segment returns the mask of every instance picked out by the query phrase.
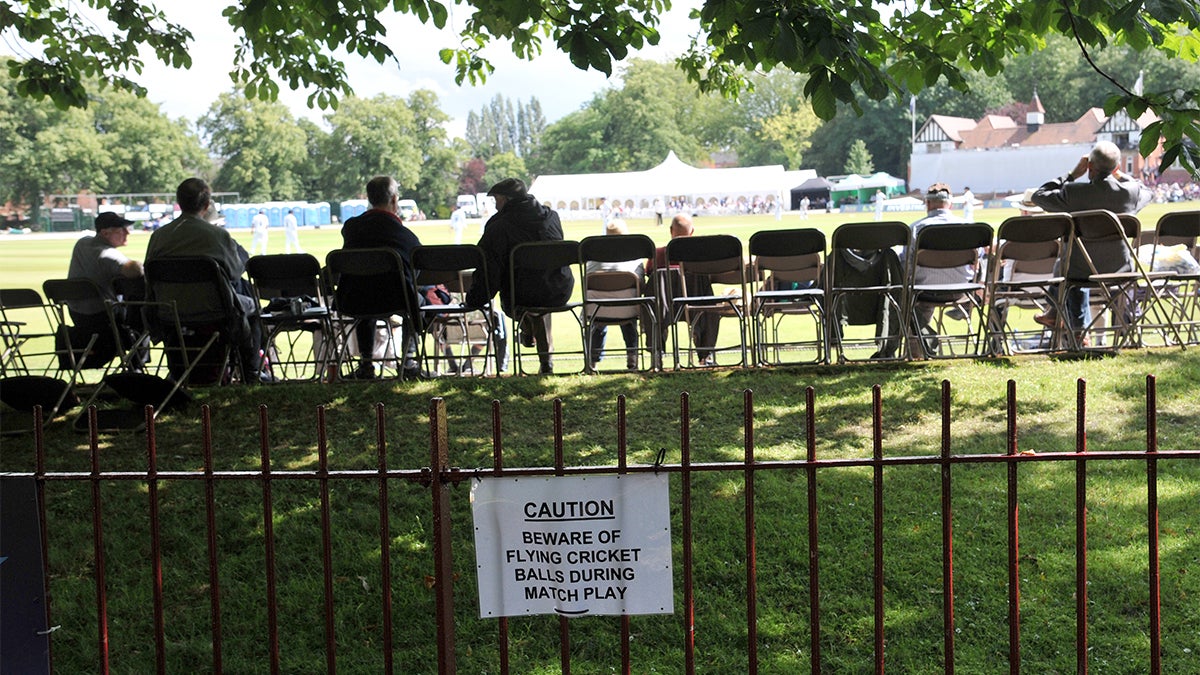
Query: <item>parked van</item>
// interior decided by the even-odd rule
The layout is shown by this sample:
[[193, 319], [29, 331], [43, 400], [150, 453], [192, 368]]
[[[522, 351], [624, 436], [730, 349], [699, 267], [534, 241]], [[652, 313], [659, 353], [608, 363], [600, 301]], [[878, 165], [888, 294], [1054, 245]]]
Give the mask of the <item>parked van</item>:
[[421, 220], [423, 217], [414, 199], [402, 199], [398, 201], [398, 208], [399, 214], [403, 220]]
[[476, 198], [478, 205], [478, 211], [480, 217], [488, 218], [496, 212], [496, 207], [495, 198], [484, 193], [477, 193]]
[[458, 195], [456, 202], [456, 208], [461, 208], [467, 217], [472, 218], [476, 218], [480, 216], [478, 204], [476, 197], [468, 194]]

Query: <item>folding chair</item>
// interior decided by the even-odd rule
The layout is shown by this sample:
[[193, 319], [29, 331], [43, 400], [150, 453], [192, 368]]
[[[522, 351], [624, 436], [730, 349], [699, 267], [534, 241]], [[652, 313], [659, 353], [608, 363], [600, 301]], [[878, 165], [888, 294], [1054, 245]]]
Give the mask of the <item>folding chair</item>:
[[[656, 300], [648, 285], [644, 271], [645, 262], [654, 258], [656, 249], [652, 240], [644, 234], [589, 236], [580, 242], [580, 261], [583, 279], [585, 348], [592, 350], [587, 359], [589, 372], [596, 372], [599, 358], [596, 331], [619, 325], [626, 340], [625, 351], [627, 368], [640, 370], [647, 362], [651, 370], [661, 370], [660, 352], [655, 347], [655, 338], [659, 330]], [[627, 264], [638, 260], [640, 275]], [[625, 269], [612, 269], [619, 264], [626, 264]]]
[[[79, 404], [73, 389], [79, 372], [68, 353], [60, 355], [55, 338], [63, 332], [53, 303], [47, 303], [35, 289], [0, 289], [0, 335], [3, 339], [4, 352], [0, 374], [0, 400], [12, 409], [0, 415], [0, 434], [7, 435], [26, 433], [34, 430], [34, 409], [40, 406], [43, 411], [43, 422], [48, 425], [61, 412]], [[96, 338], [92, 336], [79, 348], [85, 352], [91, 348]]]
[[[1176, 328], [1165, 320], [1157, 282], [1170, 275], [1150, 275], [1141, 264], [1131, 242], [1138, 240], [1140, 224], [1134, 216], [1120, 217], [1106, 210], [1090, 210], [1073, 214], [1075, 236], [1063, 291], [1063, 305], [1068, 294], [1083, 289], [1098, 291], [1100, 312], [1094, 312], [1091, 321], [1074, 332], [1073, 343], [1077, 349], [1089, 346], [1089, 334], [1097, 335], [1096, 346], [1104, 344], [1111, 335], [1111, 349], [1119, 349], [1136, 340], [1138, 324], [1144, 316], [1154, 316], [1158, 326], [1166, 325], [1173, 333], [1177, 343], [1182, 345], [1182, 340]], [[1145, 302], [1139, 304], [1136, 300], [1139, 293], [1145, 293]], [[1106, 315], [1110, 316], [1108, 328], [1103, 327], [1101, 322]]]
[[[0, 359], [0, 376], [28, 375], [32, 372], [22, 349], [41, 356], [47, 360], [52, 358], [56, 322], [54, 321], [52, 307], [44, 301], [40, 293], [33, 288], [0, 288], [0, 339], [3, 349]], [[45, 369], [45, 364], [35, 364], [34, 369], [41, 371]], [[25, 349], [27, 344], [32, 349]]]
[[432, 287], [444, 290], [450, 302], [433, 302], [428, 294], [418, 294], [422, 333], [419, 341], [422, 366], [431, 372], [441, 373], [441, 364], [447, 364], [449, 373], [462, 376], [475, 374], [474, 358], [482, 355], [482, 367], [478, 374], [499, 374], [505, 358], [502, 328], [490, 299], [483, 307], [473, 308], [463, 304], [465, 294], [475, 279], [487, 284], [486, 257], [481, 247], [470, 245], [419, 246], [411, 253], [417, 289]]
[[331, 356], [333, 341], [314, 339], [317, 332], [326, 337], [334, 333], [331, 317], [320, 281], [321, 269], [319, 261], [309, 253], [253, 256], [247, 261], [246, 271], [252, 283], [261, 310], [260, 314], [273, 373], [279, 381], [317, 381], [323, 378]]
[[159, 258], [145, 262], [147, 289], [144, 315], [152, 336], [161, 339], [170, 379], [181, 386], [229, 383], [235, 377], [247, 382], [251, 364], [243, 364], [243, 355], [235, 353], [239, 346], [247, 343], [252, 333], [245, 310], [237, 298], [224, 270], [216, 260], [204, 256]]
[[[985, 320], [983, 271], [980, 264], [980, 254], [992, 246], [992, 227], [985, 223], [946, 223], [927, 226], [918, 232], [907, 260], [907, 313], [917, 348], [912, 355], [928, 358], [956, 358], [962, 356], [980, 356], [984, 351]], [[953, 330], [949, 321], [963, 322], [962, 330]], [[926, 317], [930, 317], [932, 334], [925, 334]], [[970, 281], [964, 272], [972, 269]], [[961, 314], [961, 319], [953, 318], [952, 314]]]
[[586, 368], [585, 347], [583, 328], [582, 302], [554, 302], [548, 295], [518, 297], [518, 289], [527, 292], [544, 284], [545, 276], [556, 274], [566, 268], [567, 273], [579, 263], [579, 242], [568, 240], [564, 241], [542, 241], [521, 243], [512, 249], [510, 257], [510, 301], [508, 306], [512, 309], [512, 348], [517, 374], [524, 374], [523, 351], [532, 347], [522, 336], [521, 326], [527, 322], [546, 322], [546, 347], [553, 347], [549, 327], [549, 318], [556, 314], [569, 314], [577, 324], [580, 341], [580, 350], [547, 349], [543, 354], [543, 345], [537, 344], [536, 336], [530, 336], [538, 350], [540, 373], [551, 374], [550, 359], [563, 356], [578, 357], [581, 362], [580, 373]]
[[[667, 243], [666, 252], [668, 265], [679, 267], [682, 278], [682, 290], [670, 299], [671, 314], [666, 320], [670, 324], [674, 345], [673, 353], [676, 369], [714, 366], [719, 364], [719, 355], [737, 350], [740, 358], [734, 365], [749, 366], [745, 304], [747, 296], [747, 273], [740, 240], [730, 235], [675, 237]], [[717, 337], [721, 319], [727, 317], [737, 319], [737, 346], [718, 347]], [[689, 341], [686, 351], [686, 362], [681, 357], [678, 324], [681, 320], [687, 325]]]
[[[836, 354], [837, 363], [860, 359], [847, 359], [847, 349], [873, 350], [867, 360], [894, 360], [906, 358], [900, 346], [907, 343], [908, 335], [907, 322], [902, 320], [907, 301], [904, 273], [897, 251], [910, 242], [910, 229], [906, 223], [892, 221], [843, 224], [834, 231], [827, 260], [828, 280], [826, 285], [828, 340], [830, 354]], [[873, 335], [847, 334], [845, 326], [875, 326]]]
[[[989, 352], [993, 355], [1050, 352], [1060, 347], [1064, 313], [1059, 303], [1058, 288], [1065, 280], [1057, 271], [1060, 259], [1065, 257], [1071, 244], [1073, 225], [1070, 215], [1058, 213], [1010, 217], [1001, 224], [996, 235], [997, 242], [988, 265], [988, 283], [987, 331]], [[1030, 314], [1045, 314], [1049, 312], [1058, 318], [1058, 328], [1049, 329], [1034, 322]]]
[[[1151, 273], [1164, 272], [1173, 272], [1172, 276], [1158, 283], [1163, 302], [1166, 306], [1166, 322], [1174, 328], [1185, 345], [1200, 345], [1200, 268], [1196, 264], [1200, 257], [1200, 210], [1167, 213], [1160, 217], [1151, 240], [1152, 247], [1149, 263]], [[1148, 324], [1144, 327], [1157, 329], [1163, 343], [1170, 344], [1170, 329], [1165, 325]]]
[[[344, 364], [354, 353], [371, 354], [371, 363], [380, 365], [383, 377], [391, 370], [395, 378], [404, 379], [406, 352], [411, 339], [415, 340], [417, 333], [414, 308], [417, 303], [405, 262], [396, 250], [389, 248], [336, 249], [327, 253], [326, 266], [334, 285], [333, 302], [339, 334], [336, 360], [337, 372], [345, 377]], [[356, 329], [362, 322], [371, 322], [377, 337], [374, 345], [357, 345]], [[395, 335], [397, 328], [402, 332], [401, 344], [397, 345]], [[384, 338], [381, 344], [378, 335]]]
[[[825, 301], [823, 281], [826, 238], [822, 231], [812, 228], [785, 230], [770, 230], [753, 233], [749, 242], [751, 265], [750, 279], [753, 285], [748, 318], [752, 331], [756, 365], [780, 365], [804, 363], [824, 363], [828, 360], [824, 311]], [[811, 320], [814, 336], [810, 339], [803, 339], [803, 326], [791, 325]], [[799, 321], [786, 321], [790, 317], [805, 317]]]

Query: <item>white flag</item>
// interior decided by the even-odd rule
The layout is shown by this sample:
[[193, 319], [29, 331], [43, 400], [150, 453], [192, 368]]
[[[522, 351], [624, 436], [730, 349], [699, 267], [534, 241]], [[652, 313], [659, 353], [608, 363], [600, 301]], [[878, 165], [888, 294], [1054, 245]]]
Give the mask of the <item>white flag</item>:
[[1144, 71], [1139, 71], [1139, 76], [1134, 84], [1133, 89], [1133, 94], [1140, 96], [1143, 94], [1144, 86]]

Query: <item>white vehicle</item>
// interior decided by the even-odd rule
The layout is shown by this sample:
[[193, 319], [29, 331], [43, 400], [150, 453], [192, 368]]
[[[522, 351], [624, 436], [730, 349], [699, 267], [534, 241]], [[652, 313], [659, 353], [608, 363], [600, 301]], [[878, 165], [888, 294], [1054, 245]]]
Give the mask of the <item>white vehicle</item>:
[[484, 193], [478, 193], [476, 196], [478, 207], [479, 216], [485, 218], [489, 217], [497, 211], [496, 207], [495, 198]]
[[399, 214], [403, 220], [421, 220], [423, 217], [414, 199], [402, 199], [398, 201], [398, 208]]
[[480, 217], [480, 212], [476, 196], [464, 194], [465, 195], [458, 195], [456, 202], [456, 208], [461, 208], [466, 216], [470, 218], [476, 218]]

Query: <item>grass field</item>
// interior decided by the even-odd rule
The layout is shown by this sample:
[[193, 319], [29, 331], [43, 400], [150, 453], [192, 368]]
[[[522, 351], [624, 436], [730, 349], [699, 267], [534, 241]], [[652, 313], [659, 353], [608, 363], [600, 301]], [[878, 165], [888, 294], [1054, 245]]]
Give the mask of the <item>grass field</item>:
[[[1147, 373], [1157, 376], [1161, 449], [1200, 449], [1200, 349], [1128, 350], [1115, 357], [1079, 359], [1037, 357], [891, 365], [716, 370], [705, 372], [320, 384], [195, 389], [214, 417], [213, 444], [217, 470], [255, 470], [260, 459], [259, 406], [267, 406], [273, 467], [299, 471], [317, 468], [316, 408], [325, 406], [331, 469], [372, 470], [375, 466], [374, 404], [384, 403], [391, 468], [417, 468], [427, 465], [429, 400], [446, 399], [453, 464], [468, 470], [491, 466], [491, 405], [501, 403], [506, 466], [548, 466], [554, 462], [551, 411], [555, 400], [563, 402], [566, 463], [598, 466], [615, 461], [615, 400], [627, 397], [630, 462], [646, 464], [663, 448], [668, 463], [678, 462], [680, 392], [690, 396], [693, 462], [737, 462], [744, 456], [742, 406], [745, 391], [754, 391], [756, 456], [761, 460], [803, 459], [807, 440], [803, 422], [805, 387], [815, 387], [817, 404], [816, 446], [821, 459], [871, 456], [870, 387], [883, 387], [885, 456], [932, 455], [939, 446], [939, 384], [951, 382], [954, 454], [1004, 452], [1006, 382], [1017, 385], [1021, 452], [1073, 451], [1077, 380], [1087, 381], [1090, 450], [1145, 450], [1144, 386]], [[1145, 468], [1135, 462], [1089, 462], [1090, 672], [1131, 674], [1148, 672]], [[898, 467], [886, 471], [885, 548], [889, 671], [908, 673], [942, 673], [938, 468]], [[1023, 673], [1061, 673], [1074, 671], [1074, 465], [1029, 462], [1021, 467]], [[954, 504], [958, 673], [1006, 671], [1004, 467], [974, 464], [955, 470]], [[872, 659], [870, 469], [838, 467], [819, 474], [824, 655], [826, 672], [869, 672]], [[758, 473], [759, 672], [786, 675], [809, 670], [803, 474], [793, 470]], [[693, 489], [696, 524], [697, 649], [700, 673], [746, 673], [742, 476], [716, 473], [698, 477]], [[335, 597], [339, 672], [380, 673], [379, 550], [374, 483], [345, 481], [333, 486]], [[138, 480], [103, 480], [112, 672], [150, 672], [154, 669], [146, 482]], [[90, 485], [58, 480], [46, 486], [57, 672], [98, 672]], [[208, 671], [210, 652], [201, 483], [167, 479], [159, 483], [167, 615], [167, 671]], [[283, 672], [314, 672], [324, 665], [317, 489], [314, 481], [296, 480], [274, 491], [274, 523], [278, 552]], [[219, 485], [218, 498], [226, 672], [266, 671], [261, 487], [254, 480]], [[1174, 460], [1160, 463], [1164, 673], [1200, 673], [1200, 545], [1195, 537], [1200, 461]], [[434, 672], [428, 492], [394, 484], [391, 514], [398, 673]], [[478, 619], [469, 506], [465, 486], [453, 494], [459, 673], [497, 673], [496, 622]], [[675, 578], [676, 615], [633, 618], [634, 673], [682, 672], [682, 583]], [[0, 238], [0, 285], [40, 286], [40, 279], [64, 273], [71, 240]], [[556, 618], [538, 617], [511, 620], [512, 673], [559, 673]], [[591, 618], [571, 622], [573, 673], [614, 672], [618, 650], [616, 620]], [[201, 432], [195, 407], [159, 419], [159, 471], [196, 470], [201, 464]], [[47, 470], [87, 474], [89, 441], [60, 420], [46, 431]], [[146, 441], [136, 433], [101, 437], [98, 460], [105, 471], [145, 471]], [[0, 473], [33, 471], [32, 437], [0, 439]], [[772, 216], [698, 220], [700, 232], [749, 233], [778, 225]], [[302, 243], [319, 257], [340, 243], [335, 229], [301, 232]], [[427, 244], [450, 240], [445, 224], [416, 226]], [[598, 233], [599, 222], [564, 223], [570, 239]], [[667, 232], [635, 220], [631, 228], [664, 243]], [[672, 531], [679, 533], [679, 483], [672, 480]], [[818, 215], [807, 222], [830, 231], [843, 219]], [[129, 254], [138, 258], [147, 237], [132, 237]], [[993, 226], [1009, 213], [982, 211]], [[272, 251], [281, 251], [282, 237], [272, 232]], [[782, 226], [801, 226], [793, 215]]]

